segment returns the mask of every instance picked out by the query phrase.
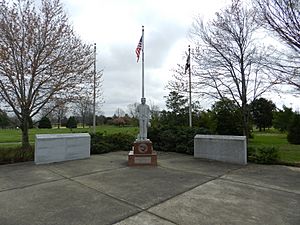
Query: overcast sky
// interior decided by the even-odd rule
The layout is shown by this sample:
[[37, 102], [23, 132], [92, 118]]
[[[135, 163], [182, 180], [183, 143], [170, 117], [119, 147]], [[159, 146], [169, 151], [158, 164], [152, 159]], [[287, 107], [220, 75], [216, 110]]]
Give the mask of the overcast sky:
[[[64, 7], [68, 14], [75, 31], [84, 41], [91, 44], [97, 43], [97, 70], [104, 69], [103, 76], [103, 91], [104, 103], [98, 111], [102, 111], [107, 116], [112, 116], [119, 107], [127, 112], [127, 106], [135, 102], [140, 102], [141, 94], [141, 60], [137, 64], [135, 50], [142, 32], [142, 25], [145, 25], [145, 95], [148, 104], [151, 103], [157, 105], [162, 109], [166, 108], [164, 96], [167, 96], [169, 92], [166, 88], [167, 83], [172, 77], [171, 69], [176, 67], [176, 63], [185, 64], [186, 60], [184, 54], [189, 44], [188, 33], [195, 17], [200, 16], [205, 19], [209, 19], [217, 11], [230, 1], [228, 0], [187, 0], [183, 1], [165, 0], [62, 0]], [[290, 107], [294, 100], [283, 97], [275, 104], [285, 104]]]

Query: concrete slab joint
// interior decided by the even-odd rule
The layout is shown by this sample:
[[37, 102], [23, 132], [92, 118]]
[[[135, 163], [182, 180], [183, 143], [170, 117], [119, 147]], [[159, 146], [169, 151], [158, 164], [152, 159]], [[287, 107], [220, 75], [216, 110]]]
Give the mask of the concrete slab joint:
[[88, 158], [90, 157], [90, 135], [87, 133], [76, 133], [74, 134], [37, 134], [35, 139], [35, 164], [41, 164], [57, 162], [79, 159]]
[[221, 161], [231, 163], [241, 164], [243, 165], [247, 164], [247, 151], [246, 136], [237, 136], [215, 135], [196, 135], [194, 138], [194, 158], [202, 158]]

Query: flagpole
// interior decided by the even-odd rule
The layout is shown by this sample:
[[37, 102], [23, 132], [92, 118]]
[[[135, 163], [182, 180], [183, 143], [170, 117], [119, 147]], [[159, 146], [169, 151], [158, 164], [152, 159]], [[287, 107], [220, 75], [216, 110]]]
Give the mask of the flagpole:
[[96, 131], [96, 118], [95, 114], [96, 104], [96, 43], [94, 43], [94, 74], [93, 72], [94, 78], [93, 76], [94, 80], [93, 95], [93, 132], [95, 135]]
[[187, 47], [189, 47], [188, 50], [189, 68], [189, 126], [192, 127], [192, 105], [191, 90], [191, 65], [190, 60], [191, 62], [190, 57], [190, 45]]
[[144, 98], [144, 26], [142, 26], [142, 98]]

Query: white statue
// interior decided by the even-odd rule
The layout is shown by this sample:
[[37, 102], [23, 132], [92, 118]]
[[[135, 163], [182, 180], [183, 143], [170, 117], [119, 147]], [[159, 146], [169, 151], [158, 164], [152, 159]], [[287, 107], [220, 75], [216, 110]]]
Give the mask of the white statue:
[[147, 129], [150, 117], [150, 109], [148, 105], [144, 103], [146, 102], [146, 100], [145, 98], [141, 98], [141, 105], [140, 103], [137, 107], [137, 111], [139, 120], [139, 126], [140, 132], [139, 130], [138, 140], [147, 140]]

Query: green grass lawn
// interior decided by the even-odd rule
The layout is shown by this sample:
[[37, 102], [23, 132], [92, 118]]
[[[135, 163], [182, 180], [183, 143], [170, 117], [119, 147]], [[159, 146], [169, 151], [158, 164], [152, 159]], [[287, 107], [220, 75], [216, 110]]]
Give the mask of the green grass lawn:
[[280, 161], [295, 164], [300, 164], [300, 145], [293, 145], [288, 143], [287, 138], [287, 134], [285, 133], [274, 132], [274, 130], [270, 131], [272, 132], [266, 131], [268, 132], [260, 132], [256, 131], [253, 133], [254, 137], [253, 139], [250, 139], [249, 146], [256, 147], [260, 147], [264, 146], [275, 147], [279, 149], [279, 153]]
[[[71, 130], [67, 128], [63, 128], [57, 129], [58, 128], [54, 128], [50, 129], [30, 129], [29, 132], [29, 142], [34, 143], [36, 134], [49, 134], [70, 133], [92, 132], [92, 128], [76, 128]], [[14, 147], [17, 145], [19, 145], [15, 143], [21, 142], [21, 137], [22, 133], [20, 129], [19, 130], [15, 129], [0, 129], [0, 146], [7, 147], [7, 146]], [[127, 133], [134, 134], [134, 135], [138, 134], [138, 127], [121, 127], [104, 125], [102, 126], [97, 126], [96, 128], [96, 132], [100, 132], [105, 134], [120, 133]]]

